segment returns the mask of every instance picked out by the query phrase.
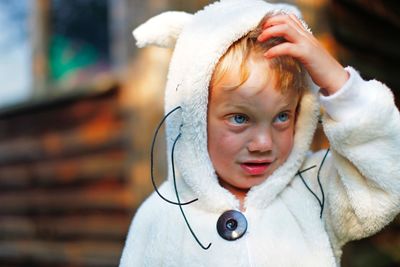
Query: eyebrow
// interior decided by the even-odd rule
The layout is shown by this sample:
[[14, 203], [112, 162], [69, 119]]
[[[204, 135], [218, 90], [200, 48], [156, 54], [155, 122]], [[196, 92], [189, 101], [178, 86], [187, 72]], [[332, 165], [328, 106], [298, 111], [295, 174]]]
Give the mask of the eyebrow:
[[[292, 103], [290, 102], [286, 102], [282, 105], [279, 105], [279, 109], [290, 109], [292, 107]], [[295, 107], [297, 106], [297, 102], [294, 106]]]
[[[252, 105], [244, 103], [225, 103], [223, 107], [226, 108], [236, 108], [242, 110], [250, 110], [252, 109]], [[282, 105], [277, 105], [276, 111], [277, 110], [282, 111], [291, 109], [292, 105], [292, 103], [288, 102], [285, 101]], [[294, 110], [297, 106], [297, 104], [293, 106]]]
[[224, 104], [223, 107], [225, 108], [230, 107], [230, 108], [232, 107], [240, 109], [248, 109], [248, 108], [250, 105], [243, 104], [239, 103], [232, 103], [228, 102]]
[[224, 91], [231, 91], [236, 89], [241, 86], [240, 85], [240, 84], [238, 85], [233, 85], [231, 86], [225, 85], [219, 87]]

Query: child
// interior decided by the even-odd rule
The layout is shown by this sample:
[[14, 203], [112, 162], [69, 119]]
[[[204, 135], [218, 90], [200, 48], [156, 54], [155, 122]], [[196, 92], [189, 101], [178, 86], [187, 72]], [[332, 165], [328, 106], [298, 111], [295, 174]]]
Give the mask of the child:
[[[400, 166], [397, 162], [400, 152], [400, 118], [389, 89], [377, 81], [364, 81], [352, 67], [344, 68], [326, 52], [298, 18], [300, 14], [296, 8], [287, 5], [269, 4], [260, 0], [220, 0], [193, 15], [181, 12], [167, 12], [153, 18], [134, 31], [139, 46], [153, 44], [174, 48], [169, 70], [165, 102], [169, 166], [168, 180], [137, 211], [127, 238], [120, 265], [127, 266], [340, 266], [341, 247], [347, 242], [374, 234], [390, 222], [400, 210]], [[323, 125], [331, 146], [330, 150], [313, 153], [308, 151], [319, 118], [320, 104], [324, 110]]]

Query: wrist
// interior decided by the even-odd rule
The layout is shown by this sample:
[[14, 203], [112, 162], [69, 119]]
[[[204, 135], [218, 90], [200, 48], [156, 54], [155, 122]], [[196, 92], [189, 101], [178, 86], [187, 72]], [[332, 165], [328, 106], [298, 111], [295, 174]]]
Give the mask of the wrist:
[[350, 67], [346, 67], [345, 70], [349, 73], [349, 78], [347, 82], [334, 94], [328, 96], [320, 95], [319, 100], [322, 106], [325, 110], [328, 115], [335, 121], [339, 121], [350, 120], [353, 116], [357, 116], [357, 115], [362, 108], [360, 107], [368, 107], [373, 100], [374, 96], [364, 90], [368, 83], [361, 78], [357, 71]]
[[326, 86], [320, 89], [320, 93], [324, 96], [327, 96], [335, 94], [338, 91], [344, 86], [349, 79], [350, 76], [348, 72], [341, 65], [340, 68], [337, 68], [337, 71], [330, 74], [331, 80], [331, 82]]

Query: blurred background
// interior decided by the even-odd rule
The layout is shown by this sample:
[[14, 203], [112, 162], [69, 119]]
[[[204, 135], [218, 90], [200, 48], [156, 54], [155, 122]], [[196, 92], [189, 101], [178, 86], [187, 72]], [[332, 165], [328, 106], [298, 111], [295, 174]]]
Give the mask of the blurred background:
[[[117, 266], [131, 219], [142, 200], [152, 192], [149, 165], [149, 150], [154, 130], [163, 113], [163, 95], [168, 63], [172, 51], [153, 47], [138, 50], [130, 33], [136, 26], [152, 16], [167, 10], [183, 10], [192, 13], [211, 1], [196, 0], [0, 0], [0, 262], [0, 266]], [[292, 0], [287, 2], [297, 4], [317, 37], [343, 64], [355, 66], [366, 79], [376, 77], [393, 89], [398, 104], [400, 89], [400, 5], [398, 1], [384, 0]], [[400, 266], [400, 216], [380, 233], [370, 238], [348, 244], [344, 249], [343, 266]], [[164, 144], [161, 137], [157, 144], [157, 175], [159, 184], [165, 172]], [[320, 130], [313, 145], [314, 150], [328, 145]]]

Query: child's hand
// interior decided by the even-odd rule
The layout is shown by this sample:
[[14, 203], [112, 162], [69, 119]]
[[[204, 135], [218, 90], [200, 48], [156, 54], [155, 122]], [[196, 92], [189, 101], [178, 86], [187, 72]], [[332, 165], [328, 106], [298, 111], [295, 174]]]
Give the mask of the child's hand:
[[340, 63], [329, 54], [312, 34], [306, 30], [302, 24], [296, 16], [292, 14], [282, 14], [273, 16], [266, 20], [263, 26], [263, 32], [258, 36], [258, 41], [265, 41], [272, 37], [283, 37], [288, 41], [275, 46], [268, 50], [264, 55], [269, 58], [286, 55], [291, 56], [299, 60], [305, 67], [314, 82], [321, 88], [321, 92], [325, 95], [329, 95], [333, 94], [343, 86], [350, 76]]

